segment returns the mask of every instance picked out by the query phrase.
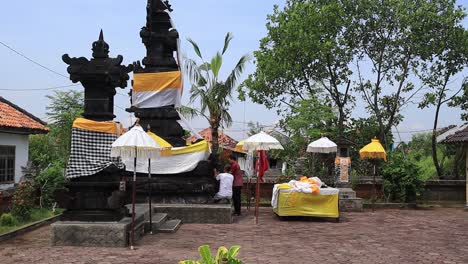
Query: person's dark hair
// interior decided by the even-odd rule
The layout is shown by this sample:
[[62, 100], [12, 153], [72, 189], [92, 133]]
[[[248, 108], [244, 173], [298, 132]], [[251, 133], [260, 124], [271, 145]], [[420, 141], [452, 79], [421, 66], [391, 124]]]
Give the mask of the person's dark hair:
[[229, 159], [234, 160], [236, 160], [236, 157], [232, 154], [230, 154], [229, 157]]
[[229, 172], [231, 169], [231, 165], [230, 164], [226, 164], [224, 167], [224, 172]]

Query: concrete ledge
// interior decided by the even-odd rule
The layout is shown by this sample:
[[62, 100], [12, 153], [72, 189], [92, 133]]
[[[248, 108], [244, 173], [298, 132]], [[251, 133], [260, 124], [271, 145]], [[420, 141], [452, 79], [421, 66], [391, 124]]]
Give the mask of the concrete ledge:
[[362, 212], [363, 210], [363, 200], [360, 198], [349, 198], [345, 199], [339, 199], [339, 211], [342, 212]]
[[[51, 225], [51, 242], [52, 246], [73, 246], [96, 247], [126, 247], [129, 243], [129, 234], [131, 226], [131, 217], [125, 217], [117, 222], [91, 222], [69, 221], [59, 221]], [[144, 232], [145, 222], [149, 214], [149, 207], [145, 204], [137, 204], [135, 207], [135, 241], [141, 238]]]
[[109, 222], [63, 222], [59, 221], [51, 225], [51, 244], [54, 246], [77, 246], [100, 247], [126, 247], [128, 244], [128, 240], [127, 223]]
[[34, 230], [45, 225], [47, 225], [56, 221], [62, 215], [60, 214], [54, 216], [38, 221], [25, 225], [9, 232], [0, 235], [0, 242], [17, 237], [18, 236]]
[[378, 209], [405, 209], [403, 208], [410, 209], [417, 209], [418, 207], [419, 206], [415, 203], [373, 203], [375, 204], [369, 203], [364, 203], [364, 208], [369, 209], [373, 209], [371, 208]]
[[172, 219], [180, 219], [184, 223], [199, 223], [222, 224], [232, 224], [232, 210], [230, 204], [154, 204], [154, 208], [156, 213], [166, 213]]

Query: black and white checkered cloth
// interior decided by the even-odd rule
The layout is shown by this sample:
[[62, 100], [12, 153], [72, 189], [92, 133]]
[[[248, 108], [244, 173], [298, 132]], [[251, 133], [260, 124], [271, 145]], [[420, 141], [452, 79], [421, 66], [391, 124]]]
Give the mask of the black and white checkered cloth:
[[72, 128], [71, 153], [70, 152], [69, 162], [66, 171], [66, 178], [73, 178], [93, 175], [112, 165], [114, 165], [122, 169], [124, 168], [124, 164], [120, 162], [120, 158], [111, 158], [110, 155], [112, 143], [117, 139], [117, 135], [112, 134], [85, 130], [76, 128]]

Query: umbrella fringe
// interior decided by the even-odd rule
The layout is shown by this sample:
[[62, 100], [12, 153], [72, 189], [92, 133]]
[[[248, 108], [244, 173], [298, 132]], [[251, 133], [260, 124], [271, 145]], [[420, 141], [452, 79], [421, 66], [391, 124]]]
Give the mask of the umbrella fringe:
[[111, 157], [133, 158], [136, 157], [139, 159], [156, 159], [160, 157], [161, 153], [160, 149], [149, 148], [145, 148], [137, 147], [139, 148], [131, 147], [127, 147], [123, 148], [112, 148], [111, 151]]

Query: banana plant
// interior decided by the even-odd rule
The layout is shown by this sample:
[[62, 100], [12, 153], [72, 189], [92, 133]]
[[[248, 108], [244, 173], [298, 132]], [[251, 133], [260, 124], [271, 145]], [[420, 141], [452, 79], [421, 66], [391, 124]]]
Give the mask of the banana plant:
[[179, 262], [179, 264], [242, 264], [243, 262], [236, 258], [239, 252], [240, 246], [232, 246], [229, 250], [223, 246], [219, 247], [217, 253], [214, 258], [211, 252], [209, 245], [203, 245], [198, 248], [199, 255], [200, 253], [201, 260], [196, 261], [192, 260], [184, 260]]

